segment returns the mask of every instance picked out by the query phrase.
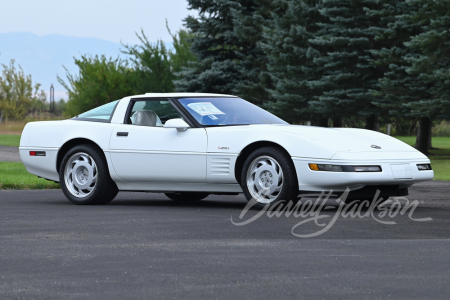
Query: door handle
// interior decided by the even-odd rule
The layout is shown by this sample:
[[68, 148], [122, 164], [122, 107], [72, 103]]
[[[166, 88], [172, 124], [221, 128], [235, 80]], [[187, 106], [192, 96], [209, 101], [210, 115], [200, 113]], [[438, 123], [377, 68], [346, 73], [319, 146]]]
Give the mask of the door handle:
[[128, 136], [128, 132], [117, 132], [117, 136], [122, 136], [127, 137]]

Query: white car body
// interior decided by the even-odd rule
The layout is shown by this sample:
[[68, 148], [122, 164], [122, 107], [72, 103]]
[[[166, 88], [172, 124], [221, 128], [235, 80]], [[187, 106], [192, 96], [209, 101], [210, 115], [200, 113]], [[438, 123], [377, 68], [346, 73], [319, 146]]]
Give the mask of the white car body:
[[[241, 193], [242, 189], [238, 179], [239, 173], [238, 169], [242, 163], [239, 158], [245, 150], [256, 145], [277, 145], [285, 149], [292, 159], [298, 178], [299, 191], [344, 191], [347, 187], [352, 191], [369, 186], [392, 185], [399, 189], [406, 188], [417, 182], [431, 180], [434, 175], [432, 170], [419, 171], [417, 164], [430, 164], [430, 160], [420, 152], [399, 140], [378, 132], [361, 129], [339, 128], [324, 128], [309, 126], [287, 125], [254, 125], [189, 128], [184, 132], [173, 128], [135, 126], [123, 122], [131, 99], [144, 98], [160, 98], [209, 96], [213, 97], [232, 96], [212, 94], [174, 93], [170, 94], [148, 94], [123, 98], [118, 103], [109, 123], [73, 120], [29, 122], [24, 129], [20, 143], [20, 156], [29, 173], [57, 182], [61, 181], [58, 172], [61, 161], [61, 151], [74, 143], [88, 140], [96, 144], [104, 153], [112, 179], [121, 191], [140, 191], [161, 192], [194, 191], [216, 193]], [[356, 166], [373, 165], [381, 166], [382, 172], [318, 172], [310, 169], [309, 163]], [[30, 156], [30, 151], [44, 151], [46, 156]], [[127, 137], [117, 136], [118, 132], [129, 132]]]

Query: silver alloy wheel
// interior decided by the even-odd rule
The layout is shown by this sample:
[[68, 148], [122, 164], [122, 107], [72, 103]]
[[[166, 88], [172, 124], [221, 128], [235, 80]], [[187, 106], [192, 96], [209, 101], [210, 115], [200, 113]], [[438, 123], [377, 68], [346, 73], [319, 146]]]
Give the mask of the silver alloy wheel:
[[280, 193], [283, 187], [283, 173], [281, 167], [275, 159], [269, 156], [260, 156], [253, 160], [248, 169], [246, 179], [249, 192], [254, 199], [261, 203], [269, 203], [274, 201]]
[[88, 196], [92, 193], [96, 186], [97, 182], [98, 172], [96, 164], [93, 158], [89, 155], [83, 152], [79, 152], [71, 156], [66, 165], [65, 170], [64, 176], [65, 184], [70, 193], [74, 196], [78, 198], [84, 198]]

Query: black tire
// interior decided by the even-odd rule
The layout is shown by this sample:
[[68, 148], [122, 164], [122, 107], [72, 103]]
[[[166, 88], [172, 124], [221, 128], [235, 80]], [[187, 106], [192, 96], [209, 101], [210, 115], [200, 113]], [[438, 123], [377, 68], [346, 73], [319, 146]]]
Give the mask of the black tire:
[[[106, 160], [102, 154], [92, 145], [87, 144], [85, 145], [78, 145], [69, 150], [65, 155], [61, 163], [59, 170], [59, 176], [62, 190], [68, 200], [77, 205], [96, 205], [107, 204], [115, 198], [118, 192], [117, 186], [110, 176]], [[69, 190], [70, 186], [69, 182], [74, 179], [69, 174], [70, 179], [66, 180], [65, 176], [66, 166], [71, 158], [80, 154], [87, 154], [95, 162], [97, 178], [94, 186], [87, 196], [82, 197], [71, 194], [78, 189], [71, 187], [72, 192]]]
[[176, 192], [174, 193], [165, 193], [166, 196], [171, 199], [178, 202], [193, 202], [202, 200], [210, 195], [208, 194], [210, 193], [200, 192]]
[[[277, 162], [283, 173], [283, 185], [278, 195], [274, 200], [270, 202], [270, 206], [278, 202], [284, 200], [287, 202], [292, 201], [296, 202], [299, 191], [297, 173], [296, 175], [295, 167], [291, 158], [285, 151], [277, 147], [268, 146], [260, 148], [251, 153], [246, 159], [241, 172], [241, 181], [240, 183], [243, 190], [244, 194], [248, 201], [252, 200], [253, 197], [249, 189], [247, 182], [247, 173], [252, 163], [260, 157], [269, 157], [273, 159]], [[253, 207], [260, 209], [264, 208], [267, 204], [258, 202]]]

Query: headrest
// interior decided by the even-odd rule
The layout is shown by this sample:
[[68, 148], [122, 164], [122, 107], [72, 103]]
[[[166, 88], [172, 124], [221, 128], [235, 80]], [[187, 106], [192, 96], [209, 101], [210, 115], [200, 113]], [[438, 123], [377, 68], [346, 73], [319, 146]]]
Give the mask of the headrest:
[[137, 125], [146, 126], [151, 126], [155, 127], [156, 125], [157, 119], [157, 115], [154, 111], [144, 110], [142, 111], [137, 111], [133, 117], [134, 121], [133, 124]]

